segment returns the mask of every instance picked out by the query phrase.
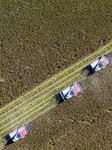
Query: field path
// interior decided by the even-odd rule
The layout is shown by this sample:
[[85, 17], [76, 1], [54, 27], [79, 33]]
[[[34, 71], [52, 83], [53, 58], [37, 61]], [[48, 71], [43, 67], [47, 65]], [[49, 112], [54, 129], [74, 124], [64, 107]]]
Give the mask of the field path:
[[4, 136], [12, 130], [22, 124], [26, 122], [30, 122], [45, 112], [56, 106], [56, 102], [55, 95], [62, 90], [68, 86], [72, 84], [76, 81], [86, 77], [87, 72], [82, 71], [82, 69], [99, 57], [104, 54], [107, 53], [112, 53], [112, 42], [110, 42], [110, 43], [102, 47], [97, 51], [85, 58], [77, 63], [74, 64], [63, 71], [57, 74], [53, 77], [41, 84], [34, 89], [24, 95], [23, 95], [14, 101], [13, 101], [1, 109], [0, 110], [0, 138], [2, 139], [3, 135]]

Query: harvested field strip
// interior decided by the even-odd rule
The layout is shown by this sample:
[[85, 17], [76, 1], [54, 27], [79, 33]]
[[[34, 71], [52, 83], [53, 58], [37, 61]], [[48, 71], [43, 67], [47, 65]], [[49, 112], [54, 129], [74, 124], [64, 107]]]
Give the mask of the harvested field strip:
[[[40, 112], [39, 111], [39, 116], [36, 111], [35, 115], [34, 113], [32, 120], [30, 119], [32, 118], [28, 119], [27, 120], [27, 123], [32, 121], [41, 115], [45, 113], [57, 105], [53, 104], [49, 106], [48, 106], [45, 108]], [[3, 132], [2, 131], [1, 137], [2, 137], [14, 129], [22, 124], [20, 121], [19, 124], [14, 125], [16, 126], [13, 125], [9, 127]], [[6, 142], [5, 142], [3, 138], [1, 138], [0, 141], [0, 148], [2, 149], [4, 146]], [[22, 121], [22, 122], [26, 122], [26, 121]], [[53, 99], [52, 100], [53, 102]]]
[[[32, 110], [32, 111], [36, 109], [37, 111], [37, 107], [39, 109], [41, 105], [45, 105], [44, 104], [52, 99], [52, 97], [64, 88], [65, 88], [71, 84], [75, 81], [82, 78], [84, 76], [85, 72], [81, 73], [83, 74], [79, 74], [66, 82], [65, 83], [60, 85], [51, 91], [50, 91], [46, 94], [41, 97], [40, 96], [40, 100], [38, 99], [35, 99], [35, 101], [30, 103], [25, 107], [21, 110], [18, 110], [17, 113], [16, 111], [14, 115], [8, 117], [0, 122], [0, 124], [1, 128], [0, 129], [1, 129], [6, 128], [6, 124], [8, 126], [10, 121], [16, 118], [16, 119], [23, 117], [23, 115], [24, 113], [29, 115], [30, 111]], [[54, 102], [55, 104], [55, 99]], [[39, 100], [39, 103], [38, 101]]]
[[47, 101], [45, 103], [41, 104], [37, 107], [36, 107], [31, 110], [29, 110], [29, 113], [23, 113], [22, 115], [12, 119], [8, 120], [7, 124], [5, 124], [4, 128], [0, 129], [0, 133], [1, 132], [5, 129], [11, 126], [12, 128], [12, 123], [14, 126], [16, 122], [17, 125], [18, 122], [24, 118], [24, 119], [26, 121], [22, 123], [24, 123], [28, 121], [26, 120], [25, 119], [25, 118], [29, 117], [29, 115], [30, 117], [33, 112], [37, 112], [37, 114], [38, 116], [42, 109], [43, 111], [49, 103], [49, 105], [52, 104], [50, 105], [55, 104], [55, 101], [53, 101], [54, 99], [52, 98], [48, 99], [47, 99]]
[[13, 123], [10, 127], [9, 125], [8, 128], [6, 128], [0, 133], [1, 137], [2, 137], [8, 133], [12, 130], [17, 127], [26, 122], [28, 122], [26, 123], [30, 122], [41, 115], [46, 112], [57, 105], [53, 104], [55, 103], [51, 104], [51, 101], [50, 101], [46, 104], [44, 105], [46, 106], [42, 106], [39, 110], [36, 110], [32, 112], [28, 115], [23, 118], [20, 119], [22, 120], [18, 120], [20, 121], [16, 123], [16, 121], [14, 125]]
[[9, 111], [18, 105], [26, 101], [35, 96], [40, 92], [50, 86], [58, 81], [64, 77], [68, 76], [70, 73], [75, 72], [81, 71], [82, 69], [97, 58], [102, 55], [108, 52], [112, 52], [112, 42], [110, 42], [110, 43], [100, 49], [88, 57], [81, 61], [76, 64], [73, 65], [57, 75], [53, 77], [49, 80], [45, 82], [33, 90], [29, 92], [23, 96], [20, 97], [16, 100], [12, 102], [6, 106], [1, 109], [0, 112], [1, 115], [8, 112]]
[[16, 113], [5, 119], [0, 123], [1, 128], [0, 129], [0, 133], [1, 131], [1, 130], [5, 128], [7, 126], [12, 122], [16, 121], [17, 123], [17, 120], [21, 119], [23, 117], [28, 114], [37, 109], [39, 109], [43, 106], [44, 108], [45, 104], [47, 104], [52, 98], [52, 96], [47, 99], [43, 99], [42, 101], [39, 102], [41, 103], [38, 103], [38, 99], [37, 99], [31, 104], [30, 104], [22, 109], [22, 110], [17, 111]]
[[[61, 85], [59, 87], [61, 87], [61, 88], [59, 88], [59, 91], [57, 91], [57, 88], [56, 89], [54, 89], [57, 92], [54, 95], [57, 94], [61, 90], [67, 87], [68, 85], [72, 84], [74, 81], [71, 80], [70, 79], [68, 80], [69, 82], [66, 82], [67, 83], [62, 85], [62, 88]], [[47, 98], [52, 95], [53, 96], [52, 94], [52, 90], [51, 93], [49, 93], [49, 95], [47, 95], [46, 94], [43, 96], [43, 101], [47, 97]], [[29, 105], [26, 107], [26, 109], [29, 109], [30, 107]], [[5, 118], [3, 122], [5, 122], [6, 125], [6, 122], [5, 122], [6, 121]], [[81, 74], [82, 76], [81, 78], [85, 75]], [[75, 79], [78, 79], [78, 78], [76, 78], [77, 76], [76, 76]], [[78, 73], [78, 77], [80, 76]], [[112, 51], [111, 49], [110, 51]], [[44, 97], [45, 95], [46, 97]], [[69, 84], [67, 85], [67, 84]], [[25, 113], [26, 114], [26, 112]], [[18, 116], [18, 114], [17, 115]], [[1, 125], [3, 125], [1, 124]], [[73, 72], [72, 73], [73, 73]], [[74, 79], [73, 79], [74, 80]], [[62, 81], [62, 80], [61, 80]], [[72, 82], [71, 82], [72, 81]], [[47, 93], [48, 94], [48, 93]], [[41, 98], [41, 97], [40, 97]], [[35, 100], [35, 99], [34, 100]], [[35, 102], [35, 101], [34, 101]], [[28, 107], [28, 108], [27, 107]]]
[[[61, 86], [61, 84], [57, 84], [59, 85], [53, 87], [48, 91], [47, 92], [47, 93], [40, 94], [43, 95], [37, 98], [30, 99], [29, 103], [26, 103], [25, 107], [26, 109], [27, 105], [31, 105], [31, 107], [36, 104], [42, 103], [42, 100], [44, 100], [50, 96], [51, 96], [53, 90], [59, 86]], [[68, 80], [66, 81], [68, 81], [73, 78], [74, 80], [76, 77], [76, 80], [79, 75], [81, 76], [81, 77], [87, 73], [82, 73], [84, 74], [78, 74], [75, 76], [74, 76]], [[23, 113], [23, 107], [21, 108], [20, 106], [20, 108], [15, 110], [12, 115], [13, 116], [16, 111], [16, 113], [21, 110], [22, 110]], [[11, 117], [7, 115], [6, 117], [8, 118]], [[2, 119], [0, 122], [0, 127], [1, 125]], [[4, 117], [3, 120], [5, 119]], [[64, 82], [66, 82], [65, 80]], [[66, 87], [65, 86], [65, 88], [66, 88]]]
[[[52, 91], [52, 89], [53, 89], [62, 83], [70, 79], [75, 76], [75, 73], [73, 72], [70, 74], [66, 77], [65, 77], [53, 84], [49, 87], [43, 90], [41, 91], [43, 92], [37, 93], [37, 95], [31, 98], [24, 102], [23, 100], [23, 103], [18, 106], [18, 105], [9, 111], [8, 110], [7, 115], [5, 114], [1, 115], [0, 117], [1, 121], [3, 119], [12, 114], [12, 116], [15, 112], [16, 110], [16, 113], [19, 108], [19, 110], [22, 109], [25, 105], [25, 108], [27, 104], [30, 103], [32, 104], [32, 101], [36, 99], [42, 95], [50, 91]], [[42, 99], [38, 99], [38, 102], [42, 101], [40, 100]]]

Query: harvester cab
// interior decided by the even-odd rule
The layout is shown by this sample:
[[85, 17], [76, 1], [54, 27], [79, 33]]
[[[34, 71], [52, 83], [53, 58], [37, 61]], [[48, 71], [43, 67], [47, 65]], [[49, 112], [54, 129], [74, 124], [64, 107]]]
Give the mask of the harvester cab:
[[6, 135], [4, 138], [6, 142], [5, 146], [6, 146], [15, 142], [23, 138], [28, 134], [31, 133], [32, 130], [29, 124], [25, 124], [21, 126], [15, 130]]
[[72, 97], [76, 96], [77, 94], [83, 91], [85, 86], [84, 87], [84, 82], [80, 81], [75, 82], [73, 85], [72, 85], [67, 88], [56, 95], [57, 102], [58, 104], [63, 102], [71, 98]]
[[90, 76], [89, 75], [95, 74], [94, 73], [99, 71], [107, 66], [107, 65], [112, 64], [112, 57], [108, 54], [104, 54], [106, 55], [103, 55], [97, 59], [97, 60], [93, 62], [83, 69], [84, 70], [85, 70], [89, 73], [86, 75]]

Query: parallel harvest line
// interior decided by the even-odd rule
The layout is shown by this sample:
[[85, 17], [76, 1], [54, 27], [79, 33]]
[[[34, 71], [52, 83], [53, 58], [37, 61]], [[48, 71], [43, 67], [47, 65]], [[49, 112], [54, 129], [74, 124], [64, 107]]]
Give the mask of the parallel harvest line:
[[[25, 114], [29, 114], [30, 111], [36, 108], [37, 109], [38, 107], [46, 102], [49, 97], [50, 99], [62, 89], [68, 86], [69, 85], [71, 84], [69, 83], [74, 83], [72, 82], [76, 80], [80, 77], [81, 78], [85, 75], [84, 71], [82, 74], [78, 74], [67, 81], [63, 84], [59, 85], [58, 86], [47, 93], [39, 98], [35, 99], [35, 101], [31, 102], [25, 107], [21, 110], [16, 111], [16, 113], [11, 116], [10, 116], [2, 121], [0, 122], [0, 126], [1, 126], [0, 130], [4, 128], [6, 128], [6, 124], [8, 126], [9, 124], [8, 123], [12, 120], [16, 118], [17, 119], [21, 117], [21, 116], [23, 117], [24, 112]], [[41, 103], [38, 103], [38, 99], [40, 102]]]
[[[52, 99], [54, 95], [64, 88], [70, 85], [76, 80], [78, 80], [82, 78], [83, 76], [83, 74], [81, 74], [75, 77], [70, 80], [69, 80], [65, 83], [61, 85], [55, 89], [54, 88], [51, 94], [48, 94], [53, 96], [52, 97]], [[25, 114], [25, 118], [26, 116], [30, 116], [31, 118], [30, 118], [32, 121], [33, 117], [34, 116], [31, 116], [31, 112], [29, 113], [26, 115]], [[2, 132], [5, 132], [3, 131], [7, 129], [5, 125], [4, 128], [0, 133], [1, 136]], [[17, 125], [20, 120], [19, 118], [18, 122], [14, 120], [14, 125], [13, 123], [14, 127], [16, 122]], [[32, 114], [34, 110], [34, 112], [38, 111], [38, 109], [34, 109], [32, 112]], [[9, 124], [7, 124], [7, 127], [10, 128]], [[48, 96], [50, 102], [51, 99], [51, 96], [50, 95], [50, 99]], [[22, 116], [21, 119], [24, 119]], [[52, 102], [55, 103], [55, 102], [56, 101]], [[45, 105], [45, 104], [46, 103], [42, 104]], [[27, 120], [25, 120], [26, 121], [27, 123]], [[24, 123], [25, 123], [25, 122], [21, 122]], [[17, 117], [17, 119], [18, 119], [18, 118]]]
[[94, 53], [85, 59], [73, 65], [57, 75], [53, 77], [49, 80], [45, 82], [33, 90], [23, 96], [20, 97], [16, 100], [10, 103], [1, 109], [0, 112], [1, 115], [5, 113], [6, 113], [12, 109], [16, 106], [28, 100], [36, 95], [37, 95], [37, 93], [49, 86], [50, 86], [54, 83], [55, 83], [61, 79], [62, 77], [63, 79], [63, 75], [65, 77], [74, 71], [76, 71], [76, 72], [81, 70], [82, 69], [97, 58], [105, 53], [110, 52], [112, 52], [112, 42], [110, 42], [110, 43], [103, 47], [99, 50]]

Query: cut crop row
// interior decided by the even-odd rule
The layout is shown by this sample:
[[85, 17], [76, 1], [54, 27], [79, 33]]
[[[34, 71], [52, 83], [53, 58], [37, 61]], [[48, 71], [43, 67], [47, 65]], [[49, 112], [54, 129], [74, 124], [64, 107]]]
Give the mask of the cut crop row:
[[[75, 76], [75, 74], [73, 71], [70, 75], [69, 73], [68, 76], [66, 76], [60, 80], [53, 84], [49, 87], [48, 87], [40, 92], [41, 93], [37, 93], [37, 95], [34, 95], [36, 96], [29, 98], [31, 99], [27, 99], [27, 101], [23, 101], [22, 105], [21, 103], [21, 108], [20, 105], [18, 105], [9, 111], [8, 110], [7, 114], [12, 112], [13, 114], [12, 115], [16, 112], [19, 107], [19, 110], [22, 109], [24, 104], [27, 105], [30, 103], [33, 103], [31, 102], [39, 97], [39, 96], [44, 94], [50, 91], [56, 87], [60, 84], [64, 82], [68, 79], [69, 79], [73, 76]], [[4, 118], [8, 116], [9, 115], [6, 115], [5, 113], [0, 116], [1, 121], [0, 122], [2, 121], [2, 117], [4, 120]], [[40, 100], [39, 98], [38, 103]]]
[[57, 82], [58, 81], [62, 78], [66, 76], [72, 72], [76, 71], [80, 71], [82, 69], [90, 63], [96, 59], [100, 56], [103, 55], [103, 54], [108, 52], [112, 52], [112, 42], [107, 45], [103, 47], [99, 50], [91, 55], [87, 58], [83, 60], [82, 61], [77, 63], [73, 65], [69, 68], [68, 68], [54, 77], [53, 77], [49, 80], [45, 82], [33, 90], [29, 92], [23, 96], [19, 97], [17, 100], [12, 102], [0, 110], [0, 114], [2, 114], [9, 111], [9, 110], [14, 108], [16, 106], [20, 104], [24, 101], [26, 101], [33, 97], [39, 92], [43, 90], [47, 87], [52, 85], [52, 84]]
[[13, 130], [18, 127], [22, 124], [27, 123], [33, 121], [33, 120], [41, 115], [49, 110], [55, 106], [54, 104], [51, 104], [50, 100], [46, 105], [41, 107], [41, 108], [37, 110], [35, 108], [35, 111], [31, 112], [28, 116], [27, 114], [24, 118], [20, 118], [22, 119], [17, 122], [15, 122], [11, 125], [6, 128], [0, 132], [0, 136], [2, 137], [9, 133], [12, 129]]
[[[81, 73], [79, 76], [73, 78], [65, 83], [61, 85], [57, 88], [53, 90], [51, 94], [52, 96], [52, 97], [56, 94], [61, 90], [72, 84], [75, 80], [81, 79], [83, 76]], [[31, 112], [35, 111], [39, 110], [36, 108]], [[25, 115], [26, 117], [27, 115], [30, 116], [31, 114], [32, 113], [27, 113], [29, 114]], [[23, 117], [22, 115], [22, 118], [17, 121], [19, 121], [24, 118]], [[1, 136], [1, 132], [5, 131], [3, 129], [0, 133]], [[9, 127], [9, 123], [8, 122], [7, 127]], [[15, 124], [16, 123], [18, 122], [14, 120]], [[31, 120], [32, 118], [34, 116], [31, 116]], [[3, 128], [6, 129], [6, 126]], [[48, 99], [51, 100], [51, 99], [52, 98]], [[42, 105], [41, 107], [43, 107]], [[22, 123], [24, 123], [23, 121]], [[49, 102], [49, 101], [48, 100], [48, 102]], [[45, 102], [45, 104], [46, 104], [46, 103]], [[18, 118], [17, 117], [17, 119], [18, 119]], [[27, 120], [26, 119], [26, 121], [27, 121]]]
[[18, 117], [19, 116], [20, 117], [24, 112], [26, 114], [27, 113], [33, 109], [35, 108], [39, 108], [37, 107], [40, 106], [40, 105], [45, 103], [49, 97], [50, 97], [50, 98], [56, 94], [58, 94], [56, 93], [63, 89], [62, 86], [63, 88], [63, 84], [65, 85], [64, 88], [68, 87], [67, 86], [65, 83], [68, 83], [72, 80], [73, 81], [77, 79], [77, 77], [81, 76], [81, 79], [84, 75], [84, 73], [82, 74], [78, 74], [78, 75], [73, 77], [66, 82], [56, 87], [57, 88], [53, 89], [44, 95], [39, 98], [36, 99], [32, 102], [31, 102], [25, 107], [17, 111], [13, 114], [12, 115], [7, 117], [7, 118], [2, 120], [0, 123], [1, 128], [0, 129], [5, 127], [3, 126], [7, 124], [11, 121], [9, 120], [13, 120], [13, 119]]
[[[52, 97], [51, 95], [48, 100], [47, 96], [45, 99], [42, 99], [40, 96], [40, 99], [35, 99], [36, 100], [32, 103], [31, 103], [25, 107], [20, 110], [19, 110], [10, 116], [5, 119], [1, 122], [0, 123], [0, 132], [4, 127], [5, 129], [7, 125], [8, 126], [10, 122], [11, 124], [12, 120], [13, 122], [19, 120], [17, 119], [22, 119], [20, 118], [25, 117], [23, 116], [28, 114], [35, 109], [39, 109], [39, 108], [43, 106], [41, 105], [45, 105]], [[39, 100], [39, 102], [37, 101]]]

